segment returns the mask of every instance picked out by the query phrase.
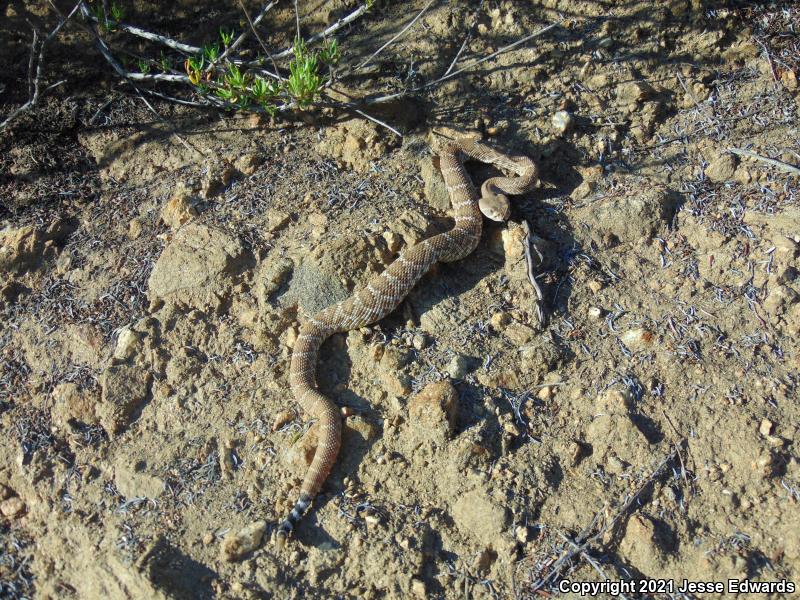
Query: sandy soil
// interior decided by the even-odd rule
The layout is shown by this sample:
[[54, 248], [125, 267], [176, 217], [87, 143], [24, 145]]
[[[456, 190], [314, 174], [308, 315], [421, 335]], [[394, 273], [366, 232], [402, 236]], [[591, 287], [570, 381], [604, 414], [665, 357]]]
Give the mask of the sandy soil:
[[[52, 47], [48, 82], [67, 79], [0, 137], [0, 598], [528, 598], [559, 593], [559, 582], [668, 578], [677, 586], [648, 595], [677, 598], [682, 580], [800, 581], [800, 459], [797, 452], [800, 309], [800, 179], [788, 167], [800, 165], [798, 65], [800, 10], [789, 3], [766, 8], [686, 2], [540, 0], [528, 2], [435, 2], [410, 31], [362, 71], [336, 84], [337, 98], [395, 91], [438, 78], [458, 56], [456, 69], [552, 22], [558, 27], [437, 86], [373, 110], [404, 137], [363, 119], [324, 110], [270, 119], [184, 107], [138, 93], [115, 80], [79, 28], [68, 28]], [[438, 142], [454, 132], [479, 134], [499, 148], [533, 157], [541, 167], [541, 186], [514, 202], [510, 223], [487, 223], [479, 249], [465, 260], [433, 269], [395, 313], [374, 326], [334, 337], [322, 347], [320, 389], [349, 411], [339, 465], [284, 551], [271, 544], [276, 526], [296, 497], [316, 433], [291, 399], [286, 373], [300, 318], [350, 294], [409, 245], [450, 226], [448, 199], [433, 159]], [[10, 2], [0, 29], [0, 53], [12, 59], [0, 76], [3, 115], [23, 103], [30, 31], [24, 20], [53, 25], [46, 4]], [[127, 20], [199, 44], [224, 24], [241, 27], [235, 2], [222, 9], [181, 1], [168, 16], [156, 3], [127, 3]], [[358, 64], [411, 20], [427, 2], [381, 3], [339, 36], [346, 64]], [[315, 32], [355, 8], [348, 1], [301, 2], [304, 33]], [[265, 42], [279, 49], [291, 39], [295, 22], [291, 2], [281, 2], [264, 22]], [[540, 328], [525, 261], [523, 220], [530, 225], [541, 260], [534, 260], [547, 318]], [[492, 170], [470, 164], [477, 182]]]

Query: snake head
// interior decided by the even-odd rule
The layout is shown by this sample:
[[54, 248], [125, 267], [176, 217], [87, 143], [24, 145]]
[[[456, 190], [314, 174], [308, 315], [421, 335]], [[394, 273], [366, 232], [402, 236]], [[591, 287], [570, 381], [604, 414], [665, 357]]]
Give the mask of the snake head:
[[479, 200], [479, 208], [483, 215], [492, 220], [500, 222], [505, 221], [509, 218], [511, 210], [510, 203], [508, 197], [501, 193], [497, 193], [484, 189]]

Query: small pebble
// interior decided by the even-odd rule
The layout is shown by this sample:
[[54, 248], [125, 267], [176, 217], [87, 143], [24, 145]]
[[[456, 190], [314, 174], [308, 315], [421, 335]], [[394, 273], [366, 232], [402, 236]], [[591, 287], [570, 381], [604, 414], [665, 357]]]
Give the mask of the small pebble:
[[587, 286], [592, 292], [596, 294], [597, 293], [603, 288], [603, 283], [597, 280], [592, 280], [588, 282]]
[[260, 546], [266, 527], [266, 522], [262, 520], [254, 522], [246, 526], [238, 532], [231, 532], [226, 536], [221, 545], [221, 554], [223, 559], [229, 562], [235, 561], [240, 559]]
[[554, 129], [557, 133], [562, 134], [567, 132], [571, 128], [574, 123], [574, 117], [567, 111], [562, 110], [557, 112], [552, 116], [551, 121]]
[[509, 323], [510, 319], [509, 313], [501, 312], [494, 312], [490, 318], [490, 325], [496, 330], [502, 329], [505, 325]]
[[773, 426], [774, 425], [771, 420], [764, 418], [760, 424], [759, 431], [762, 435], [766, 437], [771, 435]]
[[469, 363], [468, 358], [460, 354], [456, 354], [450, 361], [445, 370], [452, 379], [462, 379], [467, 374], [469, 367]]
[[570, 461], [572, 466], [576, 466], [580, 461], [582, 457], [583, 453], [582, 445], [577, 442], [573, 440], [569, 445], [568, 452], [570, 457]]
[[289, 348], [293, 348], [297, 339], [298, 335], [298, 329], [292, 327], [287, 330], [286, 337], [285, 345]]
[[413, 336], [412, 342], [412, 346], [418, 351], [423, 349], [428, 346], [428, 337], [424, 334], [418, 333]]
[[642, 328], [635, 328], [626, 331], [619, 337], [624, 345], [634, 351], [644, 350], [652, 345], [655, 337], [653, 333], [646, 329]]
[[602, 318], [604, 311], [599, 307], [597, 307], [593, 306], [588, 309], [588, 316], [593, 319], [598, 319]]
[[530, 540], [530, 529], [526, 526], [517, 526], [515, 529], [515, 536], [517, 541], [524, 544]]
[[0, 485], [0, 501], [4, 500], [14, 495], [13, 490], [5, 485], [1, 484]]
[[276, 416], [272, 424], [272, 430], [273, 432], [278, 430], [293, 420], [295, 414], [290, 410], [283, 410], [276, 414]]
[[15, 496], [0, 502], [0, 513], [7, 518], [15, 518], [23, 514], [25, 510], [25, 506], [24, 501], [20, 498]]

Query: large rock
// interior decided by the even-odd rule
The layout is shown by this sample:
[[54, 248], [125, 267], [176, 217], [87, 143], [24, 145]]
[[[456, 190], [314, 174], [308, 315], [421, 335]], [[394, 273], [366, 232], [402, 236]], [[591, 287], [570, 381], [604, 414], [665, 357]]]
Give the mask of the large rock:
[[127, 457], [118, 461], [114, 468], [114, 480], [116, 487], [126, 499], [146, 497], [144, 498], [156, 499], [162, 494], [165, 488], [165, 483], [163, 479], [149, 474], [145, 471], [145, 467], [141, 463], [131, 464]]
[[102, 387], [101, 401], [96, 407], [95, 411], [100, 423], [107, 432], [112, 435], [121, 431], [130, 423], [135, 413], [145, 401], [150, 393], [151, 374], [138, 367], [124, 364], [109, 366], [103, 374], [101, 383]]
[[631, 415], [632, 399], [628, 393], [612, 388], [599, 396], [595, 402], [594, 417], [586, 429], [586, 442], [592, 446], [594, 459], [612, 473], [621, 474], [630, 465], [645, 463], [650, 452], [648, 440], [634, 422]]
[[425, 157], [420, 162], [420, 173], [424, 182], [424, 186], [425, 195], [430, 205], [436, 209], [443, 212], [448, 212], [451, 207], [451, 201], [443, 178], [437, 164], [432, 157]]
[[674, 194], [663, 188], [646, 181], [631, 182], [632, 189], [625, 194], [590, 203], [576, 211], [578, 219], [587, 224], [590, 235], [596, 237], [597, 242], [605, 246], [615, 242], [634, 243], [644, 238], [648, 239], [665, 227], [671, 221], [676, 205], [676, 199]]
[[165, 248], [155, 265], [148, 282], [149, 293], [151, 300], [173, 297], [193, 305], [210, 301], [224, 295], [231, 276], [246, 263], [246, 254], [242, 244], [236, 239], [219, 229], [196, 223], [189, 223], [179, 230], [173, 239]]
[[354, 170], [362, 173], [367, 171], [372, 163], [386, 155], [397, 142], [393, 136], [386, 136], [375, 124], [363, 119], [354, 119], [340, 124], [335, 127], [326, 128], [325, 135], [317, 147], [320, 154], [339, 160]]
[[351, 294], [332, 270], [328, 268], [324, 261], [320, 262], [312, 258], [306, 260], [294, 271], [288, 291], [282, 298], [283, 303], [296, 303], [300, 305], [307, 315], [313, 315], [328, 306], [347, 298]]
[[627, 558], [629, 564], [636, 566], [639, 571], [645, 573], [653, 573], [663, 569], [664, 555], [662, 546], [664, 542], [659, 536], [654, 522], [646, 516], [635, 513], [627, 522], [624, 535], [619, 545], [620, 553]]
[[418, 423], [417, 427], [421, 427], [425, 429], [443, 427], [448, 435], [452, 435], [455, 428], [458, 411], [458, 393], [449, 380], [430, 383], [415, 394], [408, 404], [408, 413], [410, 418]]
[[713, 182], [717, 182], [722, 183], [733, 180], [737, 164], [736, 158], [732, 155], [728, 153], [723, 153], [713, 158], [705, 169], [705, 174], [707, 178]]
[[411, 398], [409, 402], [409, 425], [417, 438], [419, 442], [433, 442], [442, 444], [451, 438], [454, 432], [458, 413], [459, 395], [457, 391], [449, 380], [444, 380], [427, 385]]
[[66, 427], [71, 420], [81, 423], [88, 424], [95, 423], [97, 419], [95, 412], [96, 396], [91, 391], [81, 389], [74, 383], [68, 382], [59, 384], [53, 389], [52, 396], [53, 403], [51, 413], [53, 425], [57, 427]]
[[21, 273], [36, 268], [44, 259], [55, 255], [57, 246], [63, 243], [67, 236], [76, 230], [78, 224], [73, 220], [57, 220], [48, 227], [38, 229], [31, 225], [15, 228], [6, 228], [0, 232], [0, 272]]
[[482, 490], [476, 489], [461, 496], [457, 499], [452, 508], [452, 516], [458, 528], [470, 534], [480, 542], [488, 544], [494, 543], [500, 536], [508, 523], [508, 514], [505, 508], [497, 504]]
[[266, 529], [266, 521], [260, 520], [250, 524], [238, 531], [229, 533], [224, 539], [220, 547], [222, 559], [229, 562], [240, 560], [260, 546]]

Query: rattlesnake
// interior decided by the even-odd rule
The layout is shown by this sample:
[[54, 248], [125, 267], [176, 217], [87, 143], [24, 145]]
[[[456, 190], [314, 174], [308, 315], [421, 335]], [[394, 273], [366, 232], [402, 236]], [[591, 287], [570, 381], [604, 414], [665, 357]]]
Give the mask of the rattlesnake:
[[[407, 249], [380, 274], [372, 278], [366, 286], [345, 300], [328, 307], [304, 322], [293, 348], [289, 378], [292, 392], [304, 411], [319, 420], [319, 441], [312, 461], [301, 487], [299, 500], [278, 529], [277, 542], [280, 546], [306, 511], [334, 465], [340, 446], [342, 419], [339, 408], [328, 398], [317, 390], [315, 373], [319, 347], [330, 335], [362, 327], [382, 319], [396, 308], [425, 273], [437, 262], [453, 262], [470, 254], [478, 245], [482, 228], [481, 212], [495, 220], [506, 220], [510, 211], [506, 194], [522, 194], [533, 188], [537, 181], [538, 169], [529, 157], [503, 154], [480, 142], [462, 139], [445, 145], [439, 155], [439, 164], [453, 206], [455, 225], [451, 230], [426, 239]], [[518, 177], [497, 177], [489, 179], [482, 185], [480, 198], [463, 165], [463, 157], [469, 157], [514, 172]]]

